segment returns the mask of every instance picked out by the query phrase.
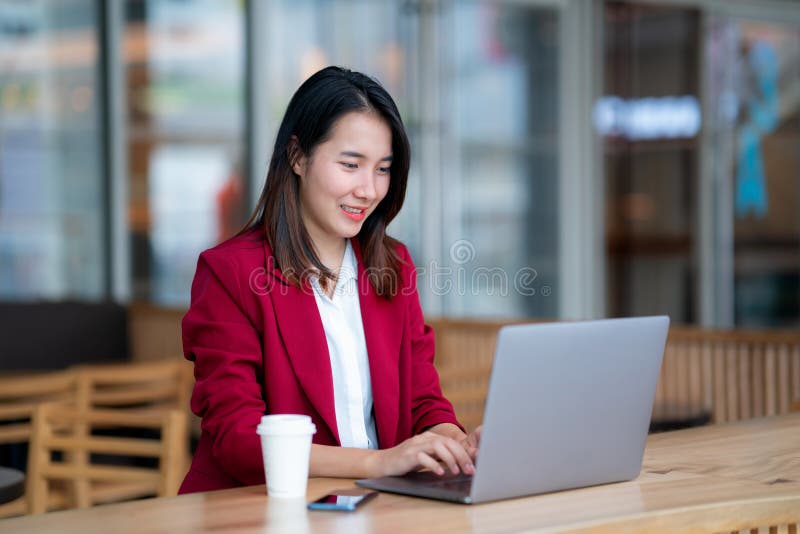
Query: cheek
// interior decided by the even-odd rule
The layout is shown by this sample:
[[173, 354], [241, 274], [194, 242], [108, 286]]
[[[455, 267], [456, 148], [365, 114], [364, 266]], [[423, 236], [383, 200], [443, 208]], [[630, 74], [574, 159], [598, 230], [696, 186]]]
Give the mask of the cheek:
[[389, 189], [390, 183], [390, 179], [391, 178], [387, 177], [378, 182], [378, 196], [381, 201], [387, 194]]
[[324, 192], [326, 196], [336, 199], [346, 196], [352, 188], [352, 177], [348, 175], [341, 170], [334, 167], [329, 170], [320, 181], [320, 189]]
[[345, 187], [341, 184], [341, 180], [335, 172], [331, 173], [316, 173], [311, 180], [304, 184], [305, 187], [304, 196], [301, 190], [301, 197], [305, 196], [307, 201], [313, 203], [321, 205], [326, 204], [332, 199], [342, 196], [342, 191], [346, 191]]

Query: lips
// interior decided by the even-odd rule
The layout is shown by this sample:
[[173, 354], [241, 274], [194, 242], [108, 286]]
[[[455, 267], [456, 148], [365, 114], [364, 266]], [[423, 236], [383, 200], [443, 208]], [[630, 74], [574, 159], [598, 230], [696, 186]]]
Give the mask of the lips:
[[340, 209], [346, 216], [352, 220], [357, 221], [361, 221], [365, 218], [366, 214], [366, 208], [356, 207], [344, 205], [340, 205]]

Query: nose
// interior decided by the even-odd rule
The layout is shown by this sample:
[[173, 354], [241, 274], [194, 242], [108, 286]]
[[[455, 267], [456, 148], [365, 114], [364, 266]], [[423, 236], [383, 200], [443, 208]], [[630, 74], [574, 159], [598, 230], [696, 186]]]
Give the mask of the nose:
[[358, 198], [366, 201], [371, 202], [377, 197], [376, 180], [374, 173], [370, 172], [364, 172], [361, 177], [358, 184], [354, 191], [354, 195]]

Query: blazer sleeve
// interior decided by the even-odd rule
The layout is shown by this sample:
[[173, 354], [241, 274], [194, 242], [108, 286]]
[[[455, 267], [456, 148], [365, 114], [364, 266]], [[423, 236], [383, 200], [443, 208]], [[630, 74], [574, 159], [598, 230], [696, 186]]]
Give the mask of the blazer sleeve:
[[435, 351], [434, 332], [430, 326], [425, 324], [416, 284], [416, 269], [407, 250], [403, 245], [401, 257], [405, 263], [402, 289], [408, 308], [406, 314], [411, 341], [412, 374], [411, 378], [412, 390], [412, 411], [413, 433], [418, 434], [430, 427], [443, 423], [453, 423], [464, 431], [464, 427], [458, 422], [452, 405], [442, 394], [438, 374], [434, 366], [434, 355]]
[[192, 411], [202, 418], [201, 427], [211, 438], [211, 450], [213, 459], [224, 472], [244, 485], [264, 484], [264, 476], [259, 439], [255, 430], [266, 408], [263, 393], [263, 357], [259, 332], [242, 308], [242, 290], [232, 260], [223, 253], [212, 250], [201, 253], [192, 287], [190, 308], [182, 322], [184, 355], [194, 362], [195, 384], [191, 400]]

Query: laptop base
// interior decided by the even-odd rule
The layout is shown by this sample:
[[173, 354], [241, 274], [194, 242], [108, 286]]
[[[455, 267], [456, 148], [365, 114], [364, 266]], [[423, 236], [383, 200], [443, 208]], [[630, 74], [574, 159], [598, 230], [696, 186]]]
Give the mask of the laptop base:
[[398, 494], [435, 499], [464, 504], [471, 504], [470, 489], [472, 477], [464, 475], [447, 475], [439, 476], [430, 472], [416, 472], [401, 476], [394, 476], [357, 480], [356, 484], [361, 487]]

